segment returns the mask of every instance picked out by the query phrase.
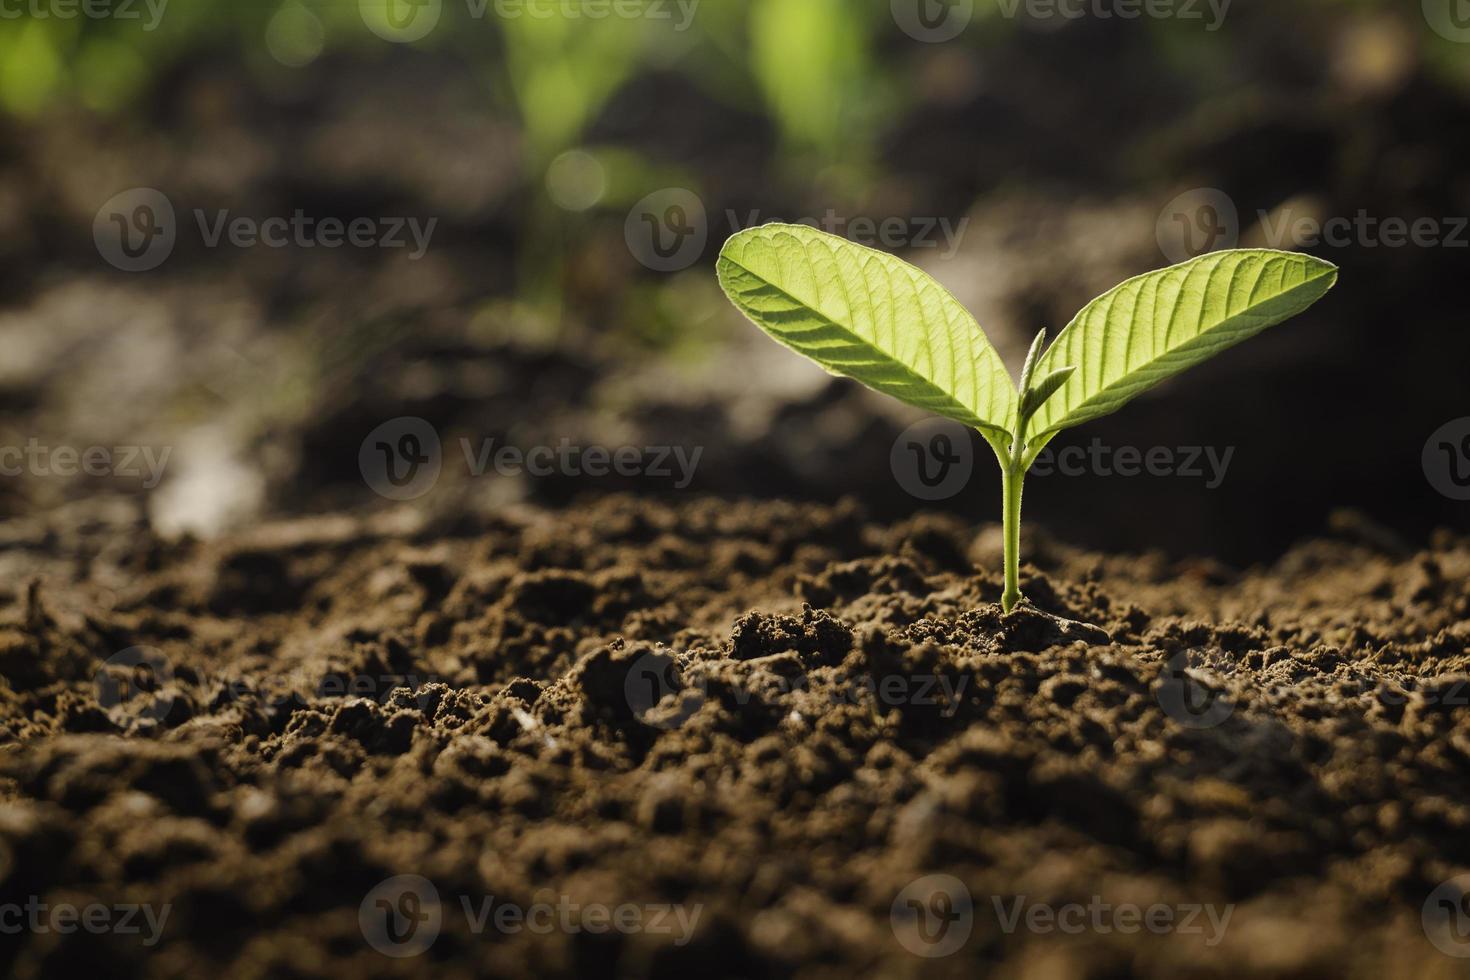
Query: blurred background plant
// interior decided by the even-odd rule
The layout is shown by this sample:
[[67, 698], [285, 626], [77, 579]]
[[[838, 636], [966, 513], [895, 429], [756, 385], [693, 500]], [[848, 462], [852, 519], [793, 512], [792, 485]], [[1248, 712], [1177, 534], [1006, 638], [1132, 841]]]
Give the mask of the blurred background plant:
[[[189, 445], [167, 485], [140, 506], [161, 527], [212, 532], [259, 513], [362, 506], [356, 444], [378, 419], [413, 412], [452, 433], [694, 442], [708, 447], [700, 492], [828, 497], [853, 490], [878, 509], [913, 509], [888, 470], [888, 445], [912, 418], [787, 361], [723, 308], [709, 270], [722, 239], [750, 221], [813, 218], [844, 234], [896, 222], [891, 248], [926, 266], [976, 312], [1012, 359], [1039, 326], [1059, 327], [1082, 301], [1128, 275], [1175, 260], [1158, 229], [1183, 192], [1216, 191], [1238, 212], [1238, 228], [1217, 228], [1249, 246], [1285, 217], [1470, 215], [1470, 45], [1457, 40], [1452, 0], [1443, 21], [1403, 0], [1236, 0], [1222, 20], [1029, 17], [1027, 2], [913, 0], [911, 13], [970, 16], [956, 36], [929, 44], [901, 13], [905, 0], [667, 0], [625, 17], [596, 0], [452, 0], [137, 1], [135, 19], [56, 16], [66, 0], [30, 0], [0, 17], [0, 289], [6, 439], [40, 430], [80, 438]], [[1229, 482], [1211, 495], [1096, 478], [1085, 515], [1054, 507], [1045, 486], [1034, 491], [1039, 519], [1091, 544], [1152, 546], [1255, 558], [1319, 527], [1332, 507], [1353, 504], [1412, 533], [1462, 513], [1422, 483], [1422, 436], [1466, 408], [1433, 375], [1449, 377], [1466, 344], [1452, 290], [1466, 254], [1450, 248], [1385, 250], [1358, 241], [1323, 253], [1345, 267], [1337, 302], [1260, 349], [1214, 368], [1162, 424], [1144, 411], [1082, 434], [1120, 443], [1241, 445]], [[190, 231], [194, 209], [252, 215], [433, 216], [433, 246], [421, 262], [387, 250], [209, 249]], [[133, 276], [102, 263], [89, 235], [97, 209], [117, 192], [140, 185], [165, 192], [179, 213], [179, 245], [161, 269]], [[669, 212], [674, 189], [691, 192], [703, 245], [674, 267], [652, 268], [629, 239], [640, 201]], [[509, 489], [474, 483], [435, 496], [441, 510], [500, 506], [506, 495], [558, 502], [590, 488], [551, 479]], [[13, 515], [116, 489], [115, 485], [7, 483], [0, 506]], [[1320, 393], [1370, 391], [1403, 410], [1391, 419], [1364, 404], [1328, 412]], [[985, 516], [994, 489], [977, 484], [944, 507]], [[1266, 491], [1284, 498], [1268, 517], [1254, 503]], [[1281, 487], [1282, 454], [1294, 459], [1295, 479]], [[1298, 440], [1308, 430], [1327, 433], [1311, 451]], [[422, 37], [402, 25], [430, 16]]]

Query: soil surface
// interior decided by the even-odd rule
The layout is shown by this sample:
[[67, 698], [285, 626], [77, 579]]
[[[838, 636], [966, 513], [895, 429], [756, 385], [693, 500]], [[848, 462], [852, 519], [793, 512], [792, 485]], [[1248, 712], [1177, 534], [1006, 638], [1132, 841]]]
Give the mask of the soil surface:
[[[1033, 604], [1000, 614], [999, 530], [932, 514], [881, 524], [849, 500], [832, 505], [608, 496], [562, 510], [520, 505], [492, 518], [441, 522], [398, 512], [269, 523], [210, 542], [170, 542], [102, 513], [7, 525], [0, 667], [0, 903], [167, 907], [155, 944], [140, 913], [138, 934], [27, 931], [0, 944], [0, 963], [11, 976], [172, 976], [868, 976], [1463, 976], [1457, 933], [1435, 915], [1437, 887], [1470, 866], [1470, 541], [1442, 532], [1418, 552], [1351, 513], [1271, 566], [1240, 572], [1206, 562], [1087, 554], [1030, 530], [1022, 585]], [[597, 909], [640, 917], [641, 928], [610, 928]], [[531, 928], [536, 908], [573, 927]]]

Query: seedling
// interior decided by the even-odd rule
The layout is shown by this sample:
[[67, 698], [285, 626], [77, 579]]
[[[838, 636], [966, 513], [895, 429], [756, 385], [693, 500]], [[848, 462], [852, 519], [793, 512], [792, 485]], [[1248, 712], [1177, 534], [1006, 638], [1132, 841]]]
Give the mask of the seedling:
[[1045, 351], [1046, 330], [1035, 336], [1017, 387], [977, 322], [950, 293], [923, 271], [899, 258], [802, 225], [770, 224], [740, 232], [727, 241], [718, 260], [718, 278], [727, 296], [749, 319], [777, 340], [835, 374], [846, 376], [907, 403], [974, 427], [992, 448], [1003, 472], [1004, 580], [1002, 607], [1008, 613], [1023, 598], [1017, 584], [1023, 478], [1042, 449], [1062, 430], [1110, 414], [1148, 388], [1308, 308], [1337, 282], [1336, 266], [1304, 254], [1267, 250], [1220, 251], [1128, 280], [1087, 304]]

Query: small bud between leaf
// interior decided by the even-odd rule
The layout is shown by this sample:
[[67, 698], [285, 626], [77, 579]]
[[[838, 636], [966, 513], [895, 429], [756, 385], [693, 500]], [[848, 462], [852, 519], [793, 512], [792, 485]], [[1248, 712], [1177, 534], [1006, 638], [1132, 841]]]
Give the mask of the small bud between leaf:
[[1047, 335], [1047, 331], [1043, 327], [1034, 339], [1024, 363], [1020, 381], [1019, 390], [1023, 393], [1030, 388], [1030, 380], [1040, 359]]
[[1038, 382], [1034, 388], [1029, 388], [1023, 392], [1021, 407], [1021, 416], [1023, 421], [1027, 420], [1058, 390], [1067, 382], [1076, 370], [1076, 366], [1065, 366], [1050, 373]]

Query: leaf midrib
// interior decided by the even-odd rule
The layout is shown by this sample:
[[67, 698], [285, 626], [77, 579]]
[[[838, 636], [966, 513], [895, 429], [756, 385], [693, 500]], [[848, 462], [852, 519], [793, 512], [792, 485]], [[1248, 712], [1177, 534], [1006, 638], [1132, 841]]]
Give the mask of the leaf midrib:
[[[1152, 358], [1067, 411], [1066, 415], [1033, 436], [1038, 438], [1087, 421], [1087, 417], [1077, 418], [1089, 409], [1105, 402], [1120, 389], [1126, 389], [1139, 375], [1147, 373], [1155, 365], [1170, 358], [1190, 353], [1210, 339], [1212, 335], [1251, 315], [1251, 310], [1265, 303], [1258, 303], [1218, 323], [1178, 346]], [[1263, 302], [1271, 302], [1288, 299], [1298, 292], [1334, 274], [1332, 269], [1307, 278], [1289, 289], [1274, 295]], [[1114, 302], [1133, 281], [1146, 278], [1148, 273], [1126, 281], [1115, 288], [1109, 302]], [[1062, 334], [1052, 348], [1059, 349]], [[1154, 299], [1155, 313], [1157, 309], [1158, 290]], [[1231, 272], [1232, 280], [1239, 271], [1238, 267]], [[1045, 360], [1050, 359], [1052, 351], [1048, 350]]]
[[[873, 341], [856, 333], [852, 327], [837, 320], [805, 300], [776, 284], [760, 273], [726, 255], [722, 255], [719, 262], [736, 268], [760, 282], [801, 309], [807, 310], [820, 317], [824, 322], [841, 331], [855, 342], [872, 348], [897, 367], [908, 377], [947, 398], [966, 413], [972, 420], [972, 425], [1009, 437], [1009, 430], [981, 419], [978, 406], [965, 405], [956, 395], [920, 374], [892, 353]], [[773, 337], [789, 349], [797, 350], [779, 338]], [[806, 356], [804, 352], [796, 350]]]

